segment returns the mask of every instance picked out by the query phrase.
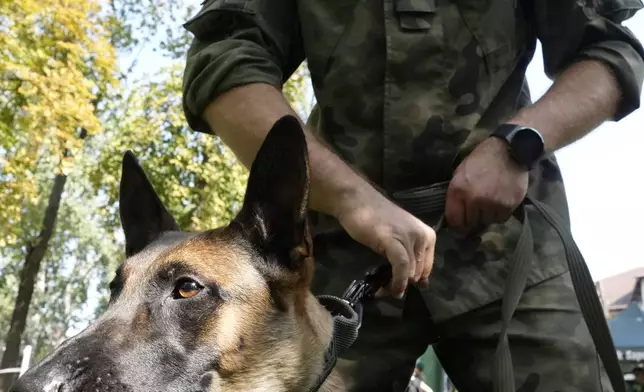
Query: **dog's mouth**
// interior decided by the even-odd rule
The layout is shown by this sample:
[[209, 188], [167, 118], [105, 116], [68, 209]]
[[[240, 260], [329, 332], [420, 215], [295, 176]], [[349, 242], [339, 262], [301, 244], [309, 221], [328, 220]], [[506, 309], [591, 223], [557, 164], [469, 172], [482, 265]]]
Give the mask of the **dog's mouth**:
[[10, 392], [94, 392], [132, 392], [132, 388], [122, 382], [109, 371], [98, 370], [101, 367], [93, 368], [86, 365], [82, 366], [62, 365], [61, 366], [28, 372], [15, 383], [10, 390]]
[[[30, 383], [11, 386], [10, 392], [33, 392], [37, 391], [42, 392], [136, 392], [136, 390], [116, 380], [109, 382], [105, 382], [100, 377], [92, 378], [87, 377], [81, 379], [68, 381], [68, 382], [57, 380], [50, 381], [39, 387]], [[205, 389], [200, 386], [193, 386], [195, 387], [183, 389], [184, 392], [206, 392], [207, 388]], [[154, 390], [163, 391], [163, 387]]]
[[[101, 377], [97, 377], [93, 379], [88, 378], [84, 379], [75, 380], [68, 382], [56, 381], [52, 381], [46, 385], [43, 389], [44, 392], [86, 392], [90, 391], [95, 392], [131, 392], [130, 388], [119, 382], [105, 382]], [[20, 389], [18, 392], [22, 392]]]

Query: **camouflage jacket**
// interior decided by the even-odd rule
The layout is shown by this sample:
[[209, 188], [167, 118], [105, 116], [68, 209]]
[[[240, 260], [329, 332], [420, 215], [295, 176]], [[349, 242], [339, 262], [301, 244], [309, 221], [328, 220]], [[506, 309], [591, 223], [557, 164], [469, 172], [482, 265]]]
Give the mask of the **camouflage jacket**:
[[[535, 51], [537, 39], [542, 42], [546, 72], [552, 77], [576, 60], [597, 59], [610, 66], [621, 86], [622, 98], [616, 120], [638, 108], [644, 69], [644, 49], [628, 29], [619, 24], [643, 7], [639, 0], [206, 0], [200, 12], [184, 25], [195, 37], [189, 52], [184, 79], [184, 110], [189, 123], [197, 131], [212, 132], [200, 117], [206, 105], [221, 92], [256, 81], [281, 86], [306, 58], [318, 104], [308, 120], [313, 129], [347, 162], [387, 193], [450, 179], [455, 164], [500, 123], [532, 101], [524, 73]], [[438, 321], [499, 299], [504, 287], [508, 264], [520, 227], [514, 219], [506, 224], [493, 226], [479, 236], [457, 237], [448, 230], [439, 233], [436, 264], [426, 297]], [[528, 281], [533, 284], [565, 271], [562, 247], [555, 233], [535, 214], [531, 218], [535, 240], [535, 268]], [[561, 175], [554, 156], [547, 156], [531, 173], [531, 194], [555, 208], [565, 219], [569, 218]], [[312, 220], [316, 233], [339, 228], [330, 217], [314, 215]]]

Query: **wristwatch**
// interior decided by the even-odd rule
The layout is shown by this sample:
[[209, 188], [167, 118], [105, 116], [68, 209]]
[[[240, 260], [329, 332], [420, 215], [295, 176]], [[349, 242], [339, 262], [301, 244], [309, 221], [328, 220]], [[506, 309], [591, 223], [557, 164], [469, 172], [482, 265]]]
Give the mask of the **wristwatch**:
[[515, 124], [502, 124], [495, 129], [491, 136], [499, 138], [503, 140], [508, 144], [508, 148], [511, 158], [519, 165], [529, 170], [541, 159], [544, 153], [544, 143], [542, 135], [536, 129]]

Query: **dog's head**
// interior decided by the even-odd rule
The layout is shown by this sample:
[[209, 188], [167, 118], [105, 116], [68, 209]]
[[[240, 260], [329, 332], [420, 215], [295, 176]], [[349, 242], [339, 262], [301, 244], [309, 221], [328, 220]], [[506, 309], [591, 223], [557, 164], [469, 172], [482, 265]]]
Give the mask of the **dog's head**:
[[309, 178], [306, 144], [300, 123], [288, 115], [277, 122], [266, 138], [251, 168], [245, 199], [239, 214], [228, 226], [198, 233], [182, 233], [161, 202], [132, 153], [124, 156], [120, 195], [120, 214], [125, 235], [127, 260], [120, 266], [110, 286], [111, 296], [108, 309], [95, 323], [63, 344], [19, 380], [11, 391], [38, 391], [71, 392], [84, 391], [151, 392], [250, 391], [254, 390], [295, 391], [310, 387], [322, 366], [323, 354], [331, 338], [330, 317], [308, 290], [313, 271], [312, 248], [306, 218]]

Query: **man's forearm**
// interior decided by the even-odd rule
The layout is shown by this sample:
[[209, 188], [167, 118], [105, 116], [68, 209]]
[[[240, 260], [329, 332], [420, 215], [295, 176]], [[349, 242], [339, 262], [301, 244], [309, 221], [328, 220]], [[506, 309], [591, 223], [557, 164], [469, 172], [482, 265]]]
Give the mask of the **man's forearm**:
[[[210, 126], [246, 167], [250, 167], [265, 137], [275, 122], [285, 115], [296, 115], [279, 90], [267, 84], [250, 84], [226, 92], [213, 101], [206, 109], [203, 115]], [[337, 217], [336, 209], [342, 199], [350, 197], [370, 185], [337, 156], [322, 144], [310, 131], [305, 128], [308, 147], [311, 176], [311, 190], [309, 198], [309, 208]]]
[[615, 114], [620, 98], [620, 91], [618, 83], [607, 66], [600, 62], [592, 60], [585, 60], [574, 64], [562, 73], [545, 95], [534, 104], [523, 109], [508, 122], [532, 127], [538, 129], [543, 136], [546, 152], [553, 152], [581, 138]]

